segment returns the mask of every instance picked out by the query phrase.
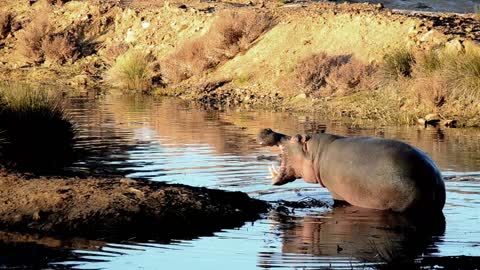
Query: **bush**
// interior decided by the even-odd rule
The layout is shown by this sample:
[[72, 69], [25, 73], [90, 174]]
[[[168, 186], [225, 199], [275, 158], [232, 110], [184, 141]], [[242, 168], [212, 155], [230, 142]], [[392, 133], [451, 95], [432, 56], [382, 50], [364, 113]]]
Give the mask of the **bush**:
[[429, 111], [431, 111], [444, 105], [447, 100], [448, 94], [448, 83], [442, 75], [441, 73], [437, 72], [435, 73], [431, 73], [427, 76], [415, 79], [415, 81], [413, 85], [413, 89], [415, 93], [417, 98], [416, 102], [419, 104], [424, 104]]
[[21, 54], [28, 59], [37, 64], [44, 61], [44, 53], [42, 49], [42, 43], [45, 38], [48, 34], [51, 27], [47, 17], [43, 16], [37, 16], [36, 19], [29, 23], [25, 29], [19, 34], [18, 39], [17, 48], [20, 54]]
[[64, 35], [60, 35], [48, 36], [43, 39], [41, 48], [44, 54], [45, 60], [54, 63], [62, 64], [69, 60], [75, 60], [77, 53], [76, 54], [77, 49], [75, 45], [75, 42], [70, 39]]
[[187, 42], [174, 53], [164, 61], [164, 76], [172, 82], [176, 83], [215, 67], [221, 63], [236, 56], [239, 52], [247, 50], [256, 39], [273, 25], [274, 21], [272, 17], [266, 14], [258, 14], [253, 11], [228, 11], [220, 14], [218, 19], [213, 24], [207, 33], [203, 36], [195, 40]]
[[415, 59], [413, 54], [409, 51], [405, 49], [398, 49], [384, 56], [383, 70], [384, 74], [387, 78], [396, 79], [400, 77], [410, 77], [412, 72], [412, 67], [415, 63]]
[[12, 29], [13, 15], [9, 12], [0, 12], [0, 40], [6, 38], [11, 31]]
[[109, 83], [115, 87], [131, 90], [140, 91], [147, 91], [151, 89], [152, 85], [152, 78], [153, 74], [151, 66], [152, 61], [149, 55], [139, 50], [129, 50], [128, 52], [118, 57], [111, 69], [108, 71], [106, 79]]
[[450, 85], [449, 86], [452, 90], [452, 98], [465, 98], [469, 100], [478, 102], [480, 98], [480, 50], [474, 50], [473, 49], [455, 53], [449, 52], [445, 53], [443, 57], [442, 64], [443, 75]]
[[350, 94], [369, 87], [373, 85], [371, 77], [376, 71], [375, 67], [371, 65], [366, 65], [348, 55], [330, 56], [324, 53], [314, 54], [306, 58], [298, 64], [294, 70], [294, 80], [298, 86], [304, 89], [306, 94], [317, 97], [322, 96], [328, 96], [333, 94], [342, 95]]
[[18, 86], [1, 85], [0, 88], [0, 120], [1, 139], [4, 143], [0, 149], [0, 158], [3, 165], [16, 169], [37, 172], [51, 172], [62, 168], [73, 160], [74, 127], [66, 116], [58, 96], [49, 94], [45, 91], [40, 90], [36, 90], [24, 85]]

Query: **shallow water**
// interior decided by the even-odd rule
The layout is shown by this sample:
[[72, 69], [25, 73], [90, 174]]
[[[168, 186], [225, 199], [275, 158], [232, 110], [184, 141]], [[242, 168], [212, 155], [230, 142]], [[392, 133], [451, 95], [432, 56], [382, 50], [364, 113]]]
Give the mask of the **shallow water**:
[[[324, 267], [341, 268], [367, 268], [386, 259], [398, 259], [415, 260], [426, 265], [441, 265], [445, 262], [455, 262], [457, 256], [472, 256], [473, 263], [480, 263], [480, 215], [477, 209], [480, 205], [480, 129], [452, 129], [442, 130], [411, 127], [387, 127], [365, 128], [334, 122], [325, 122], [318, 116], [308, 114], [234, 111], [211, 111], [174, 99], [159, 99], [126, 97], [111, 95], [97, 99], [84, 97], [72, 98], [68, 110], [79, 131], [77, 148], [92, 151], [93, 155], [72, 166], [71, 171], [93, 174], [116, 174], [159, 181], [246, 192], [254, 197], [270, 201], [287, 200], [296, 201], [314, 198], [327, 204], [323, 206], [271, 212], [256, 222], [195, 239], [181, 239], [168, 242], [136, 242], [110, 243], [77, 239], [59, 239], [0, 232], [0, 267], [41, 267], [89, 269], [252, 269], [258, 268], [315, 269]], [[328, 132], [352, 136], [366, 135], [404, 140], [422, 149], [432, 156], [447, 178], [447, 203], [444, 210], [445, 224], [440, 221], [413, 221], [401, 216], [349, 207], [331, 208], [331, 198], [327, 191], [315, 185], [304, 184], [301, 180], [279, 187], [269, 185], [267, 166], [272, 162], [258, 157], [277, 155], [277, 149], [259, 147], [255, 141], [255, 134], [265, 126], [288, 134], [317, 131], [326, 128]]]

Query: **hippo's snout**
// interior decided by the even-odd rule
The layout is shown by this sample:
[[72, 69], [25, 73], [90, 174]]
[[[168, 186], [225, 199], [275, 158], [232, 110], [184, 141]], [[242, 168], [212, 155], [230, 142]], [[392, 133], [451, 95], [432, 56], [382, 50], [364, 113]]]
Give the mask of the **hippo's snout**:
[[279, 146], [282, 142], [282, 141], [290, 139], [290, 136], [275, 132], [271, 129], [269, 129], [271, 128], [261, 129], [257, 136], [257, 140], [261, 146]]

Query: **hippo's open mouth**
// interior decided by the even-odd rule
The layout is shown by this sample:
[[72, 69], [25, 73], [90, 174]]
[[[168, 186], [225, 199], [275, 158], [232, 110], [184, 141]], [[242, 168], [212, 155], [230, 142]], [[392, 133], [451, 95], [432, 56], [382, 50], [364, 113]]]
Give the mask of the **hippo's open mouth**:
[[274, 185], [281, 185], [288, 182], [295, 180], [296, 178], [288, 168], [288, 156], [285, 149], [284, 143], [290, 140], [291, 137], [280, 133], [275, 132], [270, 129], [264, 129], [259, 132], [257, 138], [258, 142], [263, 146], [278, 146], [282, 152], [279, 154], [280, 166], [278, 169], [273, 163], [269, 168], [270, 175], [273, 180], [272, 183]]
[[269, 169], [270, 175], [272, 179], [279, 180], [283, 176], [286, 174], [286, 162], [284, 158], [285, 157], [284, 153], [283, 146], [280, 145], [279, 147], [281, 151], [281, 152], [278, 157], [278, 158], [280, 162], [280, 166], [277, 170], [276, 165], [272, 163], [270, 168], [269, 166]]

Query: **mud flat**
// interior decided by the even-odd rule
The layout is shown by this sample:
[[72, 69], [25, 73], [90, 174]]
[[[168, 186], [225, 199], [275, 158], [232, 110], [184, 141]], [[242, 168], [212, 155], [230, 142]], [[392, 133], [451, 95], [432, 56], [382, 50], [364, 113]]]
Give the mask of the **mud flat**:
[[0, 226], [2, 230], [36, 233], [59, 236], [77, 236], [92, 239], [169, 239], [173, 237], [192, 237], [211, 233], [220, 229], [240, 226], [247, 221], [252, 221], [259, 217], [260, 213], [267, 211], [268, 205], [261, 201], [252, 199], [242, 192], [231, 192], [179, 185], [169, 185], [161, 183], [128, 179], [71, 178], [67, 179], [53, 178], [32, 178], [0, 171]]

